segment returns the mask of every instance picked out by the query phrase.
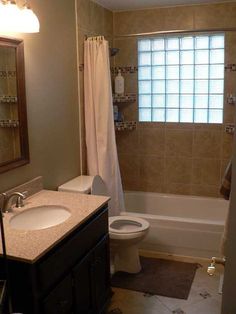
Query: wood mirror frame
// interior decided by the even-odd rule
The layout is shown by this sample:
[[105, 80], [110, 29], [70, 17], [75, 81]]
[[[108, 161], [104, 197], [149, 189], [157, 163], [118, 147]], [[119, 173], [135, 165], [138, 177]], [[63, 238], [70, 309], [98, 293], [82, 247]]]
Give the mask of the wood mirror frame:
[[[14, 74], [15, 76], [15, 83], [14, 81], [16, 92], [15, 99], [13, 102], [7, 103], [6, 98], [4, 101], [4, 96], [2, 96], [0, 102], [0, 106], [5, 106], [12, 105], [16, 106], [13, 110], [9, 109], [6, 110], [14, 111], [17, 116], [17, 120], [15, 126], [11, 119], [5, 118], [6, 123], [8, 123], [7, 128], [4, 123], [4, 120], [0, 120], [2, 123], [0, 127], [1, 128], [5, 127], [5, 131], [12, 129], [11, 133], [18, 134], [11, 137], [14, 143], [8, 143], [17, 146], [17, 153], [13, 154], [13, 158], [6, 160], [0, 156], [0, 173], [2, 173], [29, 163], [29, 149], [28, 138], [27, 115], [26, 101], [25, 82], [24, 53], [24, 45], [23, 40], [14, 39], [10, 38], [6, 38], [0, 37], [0, 48], [13, 48], [15, 52], [15, 64], [14, 62], [15, 70]], [[8, 75], [13, 72], [7, 71], [7, 65], [6, 68], [6, 78], [8, 81]], [[1, 136], [2, 136], [2, 143], [3, 141], [3, 135], [0, 134], [0, 143], [1, 141]], [[4, 155], [3, 144], [2, 146], [2, 156]], [[3, 93], [3, 86], [0, 90], [0, 93]], [[13, 126], [15, 129], [13, 132]], [[4, 140], [7, 142], [7, 139]], [[15, 138], [17, 135], [17, 139]]]

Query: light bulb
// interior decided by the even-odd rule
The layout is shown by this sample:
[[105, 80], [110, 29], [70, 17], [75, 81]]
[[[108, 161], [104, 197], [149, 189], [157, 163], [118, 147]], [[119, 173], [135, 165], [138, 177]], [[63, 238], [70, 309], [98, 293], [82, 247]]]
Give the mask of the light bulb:
[[20, 10], [16, 4], [15, 1], [7, 1], [6, 4], [1, 3], [0, 8], [0, 31], [5, 32], [17, 32], [19, 28], [20, 22]]
[[39, 21], [36, 15], [35, 14], [29, 7], [25, 6], [20, 10], [21, 14], [21, 21], [20, 26], [18, 31], [24, 33], [35, 33], [39, 32], [40, 26]]
[[25, 5], [22, 9], [19, 8], [14, 0], [9, 1], [9, 0], [5, 3], [4, 3], [0, 0], [0, 32], [11, 32], [30, 33], [34, 33], [39, 32], [40, 26], [39, 21], [37, 17], [34, 13], [29, 7]]

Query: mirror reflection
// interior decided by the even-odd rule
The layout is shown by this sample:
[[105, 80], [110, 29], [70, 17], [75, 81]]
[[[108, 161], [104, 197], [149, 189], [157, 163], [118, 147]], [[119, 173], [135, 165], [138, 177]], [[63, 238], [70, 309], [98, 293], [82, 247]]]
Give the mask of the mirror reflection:
[[29, 153], [28, 142], [27, 123], [25, 91], [24, 64], [24, 58], [23, 41], [9, 38], [0, 38], [0, 173], [23, 165], [29, 162]]
[[17, 92], [16, 69], [16, 49], [12, 47], [0, 47], [0, 164], [5, 162], [19, 158], [21, 154], [20, 144], [19, 127], [18, 102], [17, 99]]

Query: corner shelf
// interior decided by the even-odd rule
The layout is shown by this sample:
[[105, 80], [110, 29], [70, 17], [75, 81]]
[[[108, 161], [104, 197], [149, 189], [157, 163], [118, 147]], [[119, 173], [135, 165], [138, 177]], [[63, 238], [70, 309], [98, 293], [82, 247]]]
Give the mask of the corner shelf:
[[0, 120], [0, 127], [3, 128], [15, 128], [19, 127], [19, 121], [17, 120]]
[[137, 122], [135, 121], [126, 121], [122, 122], [115, 122], [115, 130], [118, 131], [123, 131], [130, 130], [128, 131], [135, 130], [137, 129]]
[[118, 95], [114, 94], [113, 97], [113, 103], [117, 104], [120, 103], [131, 103], [136, 101], [136, 94], [132, 93], [128, 93], [130, 94]]
[[16, 96], [12, 96], [8, 95], [10, 96], [0, 96], [0, 103], [5, 103], [3, 104], [8, 103], [8, 104], [11, 103], [9, 104], [17, 103], [17, 98]]

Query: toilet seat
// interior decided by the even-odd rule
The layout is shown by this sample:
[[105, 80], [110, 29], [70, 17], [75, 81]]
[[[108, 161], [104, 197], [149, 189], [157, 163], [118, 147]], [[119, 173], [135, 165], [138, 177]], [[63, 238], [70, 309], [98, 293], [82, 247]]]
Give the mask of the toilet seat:
[[132, 234], [142, 232], [148, 229], [150, 224], [146, 221], [142, 219], [137, 217], [123, 216], [112, 216], [114, 217], [109, 217], [109, 230], [111, 233], [118, 234]]

